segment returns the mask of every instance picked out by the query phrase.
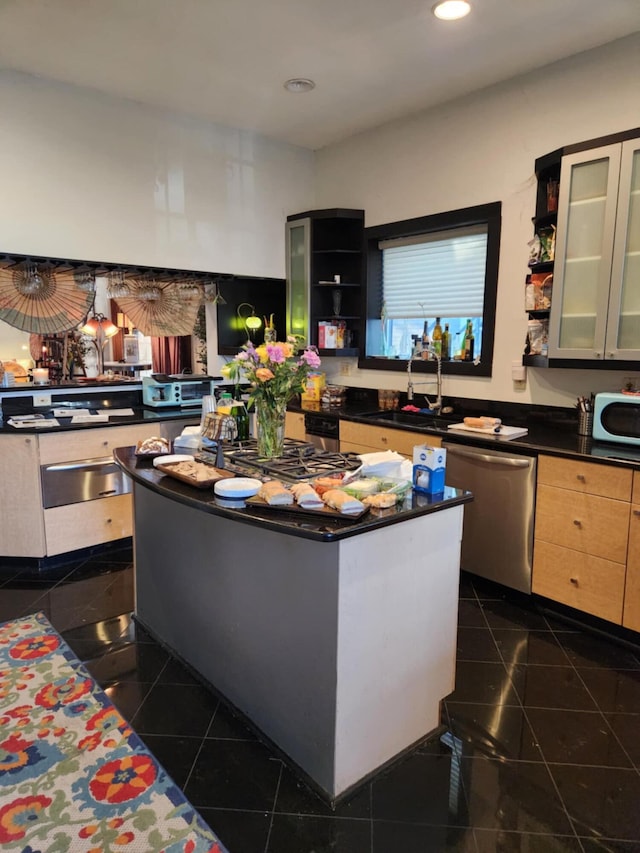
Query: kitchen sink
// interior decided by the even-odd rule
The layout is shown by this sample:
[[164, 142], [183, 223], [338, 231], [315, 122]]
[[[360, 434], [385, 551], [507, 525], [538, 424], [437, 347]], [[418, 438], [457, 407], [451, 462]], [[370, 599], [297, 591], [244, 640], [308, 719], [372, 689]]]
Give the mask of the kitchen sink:
[[363, 414], [362, 417], [370, 420], [397, 424], [412, 427], [416, 429], [433, 428], [441, 428], [445, 429], [449, 424], [457, 422], [460, 418], [454, 415], [448, 416], [441, 416], [425, 414], [426, 413], [392, 410], [385, 410]]

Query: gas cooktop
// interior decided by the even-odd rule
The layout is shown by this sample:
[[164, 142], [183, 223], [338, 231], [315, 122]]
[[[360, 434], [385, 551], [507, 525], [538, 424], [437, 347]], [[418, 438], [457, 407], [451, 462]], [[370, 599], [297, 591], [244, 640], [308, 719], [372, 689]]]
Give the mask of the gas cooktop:
[[[256, 441], [243, 442], [240, 447], [231, 447], [224, 451], [225, 469], [239, 474], [256, 473], [279, 478], [289, 481], [303, 480], [316, 477], [356, 470], [362, 464], [358, 454], [324, 451], [309, 443], [286, 438], [283, 456], [270, 459], [259, 458]], [[203, 461], [212, 461], [206, 457], [216, 455], [203, 452], [196, 456]]]

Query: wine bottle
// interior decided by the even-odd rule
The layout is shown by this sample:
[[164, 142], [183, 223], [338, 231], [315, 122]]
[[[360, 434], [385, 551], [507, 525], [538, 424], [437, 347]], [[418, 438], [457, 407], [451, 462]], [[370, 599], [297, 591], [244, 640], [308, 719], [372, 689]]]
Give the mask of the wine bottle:
[[474, 340], [473, 325], [471, 319], [468, 319], [464, 339], [464, 347], [463, 360], [468, 361], [473, 361], [474, 355]]
[[438, 355], [442, 355], [442, 343], [443, 333], [439, 317], [436, 317], [436, 322], [433, 331], [432, 338], [433, 348], [434, 352]]
[[422, 336], [421, 341], [422, 349], [421, 353], [422, 359], [426, 360], [430, 358], [429, 347], [430, 345], [428, 329], [428, 320], [425, 320], [424, 323]]
[[451, 335], [449, 329], [449, 324], [445, 324], [445, 328], [442, 337], [442, 347], [441, 351], [442, 359], [448, 361], [450, 358]]

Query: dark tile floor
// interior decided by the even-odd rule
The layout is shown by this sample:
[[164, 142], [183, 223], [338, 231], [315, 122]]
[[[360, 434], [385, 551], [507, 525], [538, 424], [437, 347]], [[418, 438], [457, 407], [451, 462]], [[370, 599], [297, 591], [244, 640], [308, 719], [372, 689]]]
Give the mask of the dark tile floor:
[[465, 574], [460, 589], [457, 688], [443, 705], [444, 736], [427, 741], [332, 812], [285, 764], [132, 620], [133, 586], [130, 550], [122, 550], [59, 569], [53, 577], [35, 580], [5, 566], [0, 581], [0, 622], [39, 610], [45, 613], [232, 853], [437, 853], [442, 850], [469, 853], [568, 851], [640, 851], [640, 650], [574, 628], [525, 601], [505, 600], [501, 591]]

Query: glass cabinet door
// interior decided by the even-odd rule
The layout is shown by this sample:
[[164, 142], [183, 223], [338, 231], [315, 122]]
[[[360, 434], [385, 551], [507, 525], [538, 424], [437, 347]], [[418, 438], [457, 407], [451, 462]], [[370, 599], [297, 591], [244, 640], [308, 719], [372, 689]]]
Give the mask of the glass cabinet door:
[[616, 233], [613, 262], [606, 347], [606, 359], [640, 359], [640, 141], [635, 139], [622, 143], [622, 152]]
[[559, 358], [586, 359], [603, 358], [611, 274], [621, 147], [617, 144], [568, 156], [562, 159], [555, 260], [549, 347], [549, 356]]
[[311, 222], [309, 218], [290, 221], [286, 223], [286, 293], [287, 335], [297, 335], [304, 338], [305, 343], [309, 343], [310, 283], [310, 234]]

